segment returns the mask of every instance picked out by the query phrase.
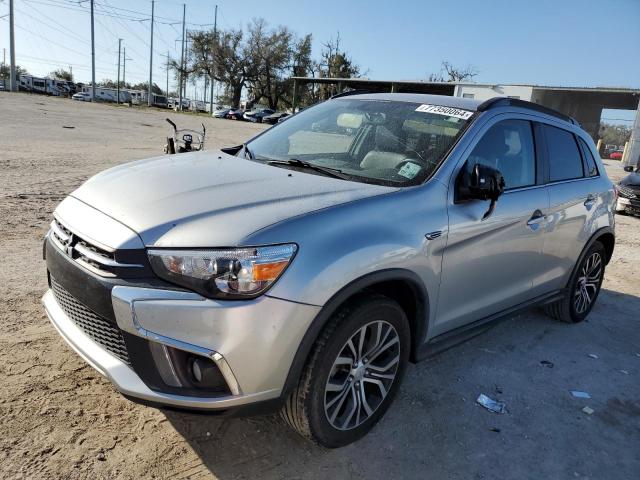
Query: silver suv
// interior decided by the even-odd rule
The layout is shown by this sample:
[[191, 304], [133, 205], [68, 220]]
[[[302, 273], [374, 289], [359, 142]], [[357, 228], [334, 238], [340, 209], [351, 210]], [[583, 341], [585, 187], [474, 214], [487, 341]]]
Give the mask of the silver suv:
[[583, 321], [595, 304], [614, 245], [614, 205], [617, 198], [590, 137], [573, 120], [557, 112], [520, 100], [497, 98], [481, 103], [470, 99], [412, 94], [354, 94], [340, 96], [303, 111], [240, 146], [217, 151], [169, 156], [122, 165], [94, 176], [57, 206], [44, 248], [50, 288], [42, 300], [52, 323], [75, 350], [128, 397], [145, 403], [192, 409], [249, 413], [281, 410], [286, 421], [302, 435], [329, 447], [343, 446], [361, 437], [382, 417], [397, 392], [408, 362], [415, 362], [473, 334], [491, 321], [539, 304], [553, 317], [571, 323]]

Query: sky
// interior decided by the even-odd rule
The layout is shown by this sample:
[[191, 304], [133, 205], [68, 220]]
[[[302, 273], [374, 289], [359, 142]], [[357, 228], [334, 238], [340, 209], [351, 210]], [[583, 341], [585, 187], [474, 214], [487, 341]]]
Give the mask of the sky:
[[[322, 43], [340, 33], [342, 48], [348, 52], [369, 78], [404, 80], [426, 79], [430, 73], [438, 73], [443, 59], [457, 66], [473, 66], [478, 72], [476, 82], [576, 86], [615, 86], [640, 88], [640, 0], [458, 0], [454, 1], [412, 0], [315, 0], [186, 0], [187, 29], [211, 29], [214, 19], [214, 5], [218, 4], [218, 27], [224, 29], [244, 27], [253, 18], [263, 18], [272, 26], [285, 25], [301, 36], [308, 33], [313, 35], [315, 57], [319, 56]], [[90, 80], [90, 18], [87, 0], [15, 0], [16, 60], [32, 74], [44, 75], [57, 68], [72, 68], [77, 81]], [[96, 79], [117, 78], [118, 38], [122, 38], [126, 54], [126, 79], [129, 83], [148, 80], [151, 1], [146, 0], [96, 0]], [[179, 56], [181, 34], [182, 2], [157, 0], [154, 33], [153, 80], [164, 88], [166, 55]], [[0, 0], [0, 49], [9, 50], [8, 0]]]

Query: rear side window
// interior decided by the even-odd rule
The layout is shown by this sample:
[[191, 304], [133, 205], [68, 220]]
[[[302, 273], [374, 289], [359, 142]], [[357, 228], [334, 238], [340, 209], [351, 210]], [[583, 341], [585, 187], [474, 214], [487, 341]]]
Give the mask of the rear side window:
[[596, 162], [594, 158], [591, 150], [588, 146], [585, 141], [579, 138], [579, 142], [581, 145], [586, 163], [586, 176], [591, 177], [598, 176], [599, 172], [598, 171]]
[[549, 161], [549, 176], [551, 182], [581, 178], [584, 176], [582, 160], [575, 137], [572, 133], [565, 130], [547, 125], [543, 125], [543, 128], [548, 149]]

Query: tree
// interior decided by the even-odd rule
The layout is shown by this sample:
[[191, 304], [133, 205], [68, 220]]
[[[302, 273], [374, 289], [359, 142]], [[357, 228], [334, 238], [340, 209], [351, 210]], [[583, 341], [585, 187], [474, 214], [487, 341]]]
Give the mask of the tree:
[[[132, 85], [130, 88], [133, 90], [137, 90], [148, 91], [148, 82], [143, 82]], [[159, 95], [163, 95], [166, 93], [155, 83], [153, 83], [152, 88], [152, 93]]]
[[[105, 88], [109, 88], [116, 89], [118, 88], [117, 81], [115, 80], [108, 79], [104, 79], [100, 82], [98, 82], [99, 85]], [[123, 89], [131, 89], [131, 84], [127, 83], [123, 83], [121, 80], [120, 84], [120, 88]]]
[[441, 61], [441, 71], [436, 74], [430, 74], [427, 81], [436, 82], [450, 82], [473, 81], [473, 78], [479, 73], [475, 67], [468, 65], [463, 68], [456, 67], [447, 61]]
[[631, 128], [623, 125], [617, 125], [605, 123], [601, 123], [600, 130], [600, 137], [604, 144], [611, 144], [616, 145], [622, 147], [629, 140], [631, 133]]
[[48, 75], [53, 78], [54, 78], [68, 81], [73, 82], [73, 75], [71, 71], [67, 71], [61, 68], [60, 69], [53, 71]]
[[[239, 105], [243, 89], [250, 75], [249, 71], [251, 67], [250, 54], [244, 40], [244, 34], [242, 30], [229, 29], [220, 31], [214, 36], [213, 30], [193, 32], [189, 34], [191, 45], [188, 52], [186, 66], [183, 70], [183, 74], [190, 74], [207, 75], [224, 84], [229, 93], [230, 102], [235, 108]], [[179, 74], [180, 68], [178, 62], [171, 62], [175, 67]]]
[[[5, 64], [0, 65], [0, 78], [4, 78], [8, 79], [10, 76], [10, 65], [5, 63]], [[16, 77], [18, 78], [22, 75], [28, 75], [28, 71], [24, 68], [18, 65], [16, 65]]]
[[279, 104], [284, 101], [290, 87], [287, 81], [292, 72], [294, 52], [293, 45], [293, 34], [285, 26], [269, 31], [264, 20], [260, 19], [254, 21], [248, 27], [249, 36], [247, 48], [250, 53], [249, 60], [251, 64], [248, 81], [250, 95], [255, 101], [266, 100], [270, 108], [277, 109]]
[[[341, 49], [341, 40], [339, 31], [334, 41], [333, 37], [323, 45], [323, 49], [321, 53], [321, 59], [317, 66], [318, 72], [320, 77], [337, 78], [357, 78], [361, 76], [360, 68], [352, 59], [347, 52]], [[337, 93], [336, 85], [320, 85], [317, 100], [325, 99]]]

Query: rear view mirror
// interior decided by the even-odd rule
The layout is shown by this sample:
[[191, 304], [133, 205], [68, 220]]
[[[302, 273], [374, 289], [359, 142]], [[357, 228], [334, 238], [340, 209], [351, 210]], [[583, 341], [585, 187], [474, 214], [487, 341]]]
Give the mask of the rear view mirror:
[[633, 172], [633, 166], [629, 165], [625, 166], [623, 167], [625, 168], [623, 168], [625, 172]]
[[340, 113], [337, 118], [337, 126], [344, 128], [357, 129], [361, 126], [363, 119], [363, 114], [345, 113]]

